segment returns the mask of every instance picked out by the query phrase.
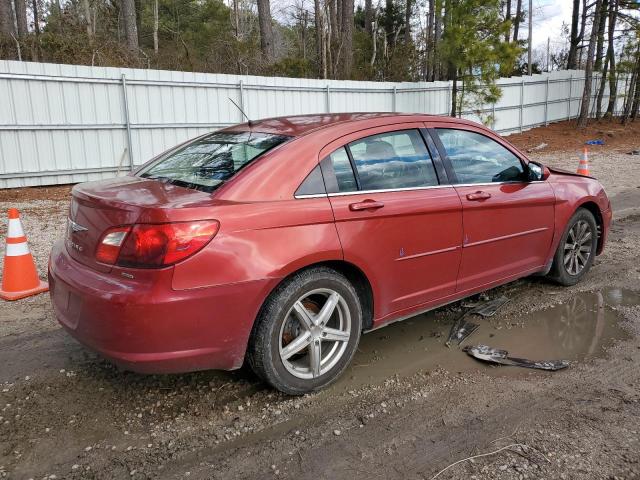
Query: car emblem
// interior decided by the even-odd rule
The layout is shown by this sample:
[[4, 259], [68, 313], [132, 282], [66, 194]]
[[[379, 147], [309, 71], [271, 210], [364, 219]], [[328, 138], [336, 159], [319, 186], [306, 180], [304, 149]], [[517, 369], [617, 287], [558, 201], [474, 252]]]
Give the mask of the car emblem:
[[71, 230], [75, 233], [86, 231], [89, 229], [77, 223], [70, 219], [68, 219]]

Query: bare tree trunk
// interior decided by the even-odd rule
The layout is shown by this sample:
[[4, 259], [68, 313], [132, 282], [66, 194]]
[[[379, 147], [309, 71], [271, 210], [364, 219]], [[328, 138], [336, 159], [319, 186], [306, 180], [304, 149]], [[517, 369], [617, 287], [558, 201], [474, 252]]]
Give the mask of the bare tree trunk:
[[354, 19], [354, 0], [342, 0], [342, 16], [341, 14], [342, 34], [342, 76], [345, 80], [351, 78], [353, 62], [353, 41]]
[[16, 34], [15, 30], [13, 16], [12, 0], [0, 0], [0, 34], [10, 38]]
[[34, 22], [34, 30], [36, 38], [35, 45], [33, 49], [33, 57], [34, 61], [41, 61], [40, 38], [40, 18], [38, 9], [37, 0], [32, 0], [32, 6]]
[[412, 0], [406, 0], [405, 9], [405, 23], [404, 38], [404, 42], [407, 46], [411, 41], [411, 27], [410, 23], [411, 21], [412, 5]]
[[567, 69], [576, 69], [577, 61], [577, 51], [580, 40], [578, 33], [578, 28], [580, 13], [580, 0], [573, 0], [572, 20], [571, 24], [570, 37], [570, 44], [568, 56], [567, 61]]
[[134, 0], [122, 0], [121, 5], [127, 45], [132, 52], [138, 52], [138, 36], [136, 18], [136, 12]]
[[[308, 17], [308, 10], [305, 9], [302, 14], [302, 29], [301, 33], [302, 51], [302, 55], [304, 60], [306, 61], [307, 55], [307, 45], [306, 41], [307, 37]], [[306, 67], [305, 69], [305, 77], [306, 75]]]
[[262, 52], [266, 57], [268, 61], [272, 60], [274, 56], [273, 31], [269, 0], [257, 0], [261, 45]]
[[640, 73], [640, 44], [636, 50], [636, 59], [634, 68], [626, 95], [624, 105], [623, 114], [621, 120], [622, 124], [627, 124], [632, 113], [634, 104], [637, 108], [637, 102], [636, 100], [640, 94], [640, 91], [638, 87], [638, 76]]
[[323, 73], [323, 78], [328, 78], [329, 74], [328, 68], [331, 63], [330, 54], [331, 56], [330, 47], [330, 28], [327, 18], [328, 20], [326, 4], [322, 11], [322, 22], [323, 26], [322, 35], [323, 40], [322, 43], [322, 51]]
[[458, 75], [457, 68], [450, 65], [449, 70], [449, 76], [452, 82], [451, 99], [451, 112], [450, 117], [457, 117], [457, 98], [458, 88], [457, 82], [458, 78], [457, 73]]
[[586, 64], [585, 71], [585, 83], [581, 102], [581, 106], [577, 124], [579, 128], [583, 128], [587, 126], [588, 121], [592, 87], [592, 83], [594, 60], [594, 56], [596, 45], [598, 31], [601, 18], [601, 13], [603, 0], [596, 0], [595, 5], [595, 11], [593, 21], [591, 36], [589, 42]]
[[640, 109], [640, 84], [639, 86], [637, 79], [636, 81], [636, 85], [630, 117], [631, 121], [635, 121], [638, 115], [638, 113]]
[[340, 62], [341, 45], [340, 38], [340, 25], [338, 15], [336, 0], [327, 0], [329, 12], [330, 38], [330, 46], [329, 50], [330, 54], [329, 70], [332, 78], [338, 78], [338, 66]]
[[425, 44], [425, 81], [432, 81], [433, 73], [433, 64], [435, 57], [433, 54], [434, 32], [435, 8], [435, 0], [429, 0], [428, 7], [427, 26]]
[[159, 47], [158, 31], [159, 29], [159, 0], [154, 0], [153, 14], [154, 18], [153, 35], [153, 42], [154, 52], [157, 56]]
[[372, 36], [373, 30], [372, 26], [373, 22], [373, 13], [372, 0], [365, 0], [365, 12], [364, 10], [365, 18], [365, 30], [369, 36]]
[[605, 116], [610, 117], [614, 115], [616, 101], [617, 99], [617, 81], [616, 62], [614, 44], [615, 27], [617, 18], [618, 8], [618, 0], [610, 0], [609, 14], [608, 37], [607, 59], [609, 64], [609, 100]]
[[[506, 8], [505, 21], [510, 21], [511, 19], [511, 8], [512, 0], [506, 0]], [[511, 30], [511, 27], [509, 27], [509, 30], [505, 33], [505, 37], [504, 42], [509, 42]]]
[[91, 15], [91, 11], [90, 7], [89, 0], [83, 0], [82, 3], [84, 11], [84, 18], [85, 26], [88, 37], [92, 37], [93, 35]]
[[240, 0], [233, 0], [233, 21], [234, 35], [236, 40], [239, 40], [239, 18], [238, 1]]
[[516, 15], [515, 13], [514, 24], [514, 30], [513, 41], [516, 42], [518, 41], [519, 27], [522, 20], [523, 11], [522, 10], [522, 0], [517, 0]]
[[597, 39], [595, 59], [594, 70], [598, 71], [602, 70], [603, 61], [604, 41], [606, 22], [607, 17], [608, 13], [608, 0], [603, 0], [600, 17], [600, 22], [597, 34]]
[[609, 63], [609, 58], [608, 55], [605, 59], [604, 65], [601, 76], [600, 80], [598, 93], [596, 103], [596, 118], [600, 119], [602, 115], [602, 102], [604, 95], [605, 88], [607, 83], [607, 78]]
[[377, 15], [375, 15], [373, 24], [372, 39], [372, 56], [370, 62], [371, 67], [375, 64], [377, 53], [377, 40], [378, 22]]
[[14, 0], [14, 5], [16, 18], [17, 32], [19, 37], [25, 37], [28, 33], [28, 28], [26, 12], [26, 0]]
[[583, 0], [582, 5], [582, 9], [580, 31], [578, 37], [578, 50], [579, 56], [576, 63], [576, 68], [580, 68], [583, 64], [582, 59], [584, 48], [580, 45], [583, 41], [586, 28], [586, 24], [588, 15], [589, 7], [587, 3], [588, 0]]
[[442, 80], [442, 68], [440, 58], [439, 43], [442, 37], [442, 29], [443, 23], [442, 18], [443, 0], [436, 0], [435, 4], [434, 23], [434, 38], [432, 50], [433, 54], [433, 62], [432, 66], [433, 70], [433, 80]]
[[322, 12], [320, 4], [320, 0], [314, 0], [315, 31], [316, 35], [316, 51], [318, 62], [318, 75], [322, 78], [326, 78], [326, 60], [324, 52], [324, 29], [322, 19]]
[[32, 0], [32, 6], [34, 22], [34, 31], [36, 35], [38, 38], [41, 32], [40, 27], [40, 17], [38, 7], [37, 0]]
[[134, 3], [136, 15], [136, 32], [139, 46], [142, 42], [141, 41], [142, 27], [142, 0], [134, 0]]

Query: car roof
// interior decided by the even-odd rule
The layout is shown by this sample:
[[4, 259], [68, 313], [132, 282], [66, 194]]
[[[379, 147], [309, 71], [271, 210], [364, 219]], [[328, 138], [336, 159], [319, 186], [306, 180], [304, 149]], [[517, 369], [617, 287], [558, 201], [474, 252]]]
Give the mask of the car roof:
[[405, 122], [415, 122], [436, 121], [479, 126], [478, 124], [464, 119], [443, 116], [424, 114], [416, 114], [385, 112], [354, 112], [352, 113], [324, 113], [278, 117], [256, 120], [246, 123], [234, 125], [223, 129], [223, 131], [246, 131], [250, 130], [258, 132], [278, 134], [292, 136], [302, 136], [315, 131], [349, 123], [363, 123], [371, 127], [390, 123]]

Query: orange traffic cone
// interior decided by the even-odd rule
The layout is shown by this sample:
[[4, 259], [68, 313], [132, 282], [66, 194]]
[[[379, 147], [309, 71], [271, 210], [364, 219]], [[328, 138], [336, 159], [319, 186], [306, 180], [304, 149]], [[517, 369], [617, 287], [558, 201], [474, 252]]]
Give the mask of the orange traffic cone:
[[583, 175], [590, 176], [589, 165], [588, 155], [588, 151], [587, 147], [584, 147], [583, 154], [580, 160], [579, 165], [577, 171], [578, 174]]
[[41, 281], [38, 275], [35, 264], [27, 243], [27, 239], [24, 233], [18, 210], [11, 207], [8, 212], [8, 226], [2, 283], [0, 290], [0, 298], [7, 300], [15, 300], [46, 291], [49, 289], [47, 282]]

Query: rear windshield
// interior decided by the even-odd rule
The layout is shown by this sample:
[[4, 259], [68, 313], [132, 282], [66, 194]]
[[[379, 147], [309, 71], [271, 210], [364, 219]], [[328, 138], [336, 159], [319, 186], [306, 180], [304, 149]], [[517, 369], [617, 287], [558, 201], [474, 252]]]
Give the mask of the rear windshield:
[[254, 132], [231, 132], [227, 133], [219, 132], [201, 138], [157, 160], [138, 173], [141, 177], [153, 179], [185, 187], [211, 192], [235, 174], [262, 154], [289, 139], [287, 136]]

